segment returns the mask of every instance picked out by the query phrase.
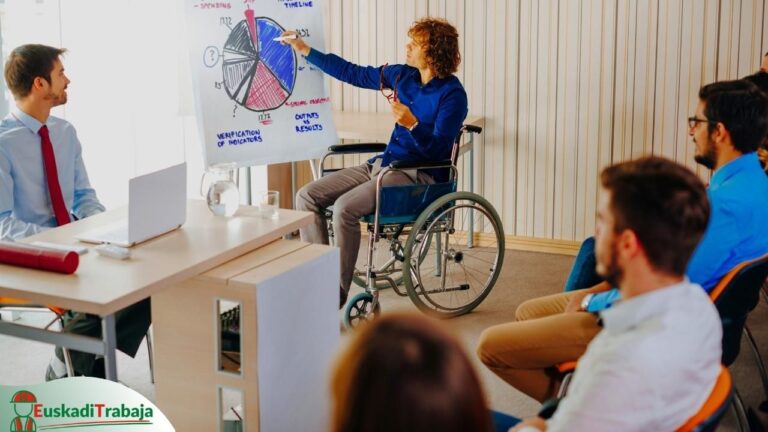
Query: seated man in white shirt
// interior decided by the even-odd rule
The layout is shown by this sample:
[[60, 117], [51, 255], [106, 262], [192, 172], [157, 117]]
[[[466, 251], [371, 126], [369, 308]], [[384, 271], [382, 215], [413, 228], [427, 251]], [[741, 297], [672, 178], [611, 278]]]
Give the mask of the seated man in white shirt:
[[662, 158], [649, 157], [608, 167], [601, 174], [602, 193], [599, 201], [595, 236], [598, 273], [621, 290], [622, 300], [612, 308], [601, 312], [602, 330], [591, 342], [579, 362], [567, 395], [561, 401], [554, 415], [548, 421], [537, 417], [525, 420], [512, 430], [521, 431], [672, 431], [697, 412], [709, 395], [719, 374], [722, 330], [717, 311], [703, 289], [684, 277], [687, 262], [704, 232], [709, 218], [709, 205], [704, 185], [696, 175], [684, 167]]
[[[42, 45], [31, 44], [18, 47], [10, 53], [4, 69], [7, 86], [14, 95], [16, 106], [0, 123], [0, 240], [16, 240], [102, 212], [104, 208], [90, 184], [83, 160], [81, 146], [73, 126], [65, 120], [50, 115], [51, 108], [67, 103], [67, 87], [70, 82], [66, 75], [60, 57], [65, 50]], [[115, 314], [118, 348], [127, 354], [134, 356], [150, 324], [150, 300], [144, 300]], [[75, 375], [105, 377], [104, 362], [93, 354], [71, 351]], [[101, 336], [101, 320], [95, 316], [87, 315], [81, 319], [73, 320], [75, 313], [67, 312], [64, 317], [68, 332], [96, 337]], [[62, 351], [58, 346], [46, 374], [46, 380], [61, 378], [66, 374]]]

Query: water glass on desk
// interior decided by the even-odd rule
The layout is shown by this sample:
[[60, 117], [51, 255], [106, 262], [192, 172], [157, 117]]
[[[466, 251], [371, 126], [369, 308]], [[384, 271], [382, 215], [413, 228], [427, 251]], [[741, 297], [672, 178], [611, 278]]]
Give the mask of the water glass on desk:
[[208, 206], [212, 213], [218, 216], [230, 217], [237, 211], [239, 204], [239, 192], [234, 180], [234, 175], [236, 168], [235, 164], [229, 163], [212, 165], [205, 172], [201, 181], [201, 195], [205, 195]]
[[260, 216], [264, 218], [273, 219], [273, 220], [278, 218], [278, 213], [280, 201], [279, 196], [279, 192], [270, 190], [271, 191], [263, 191], [256, 194], [255, 206], [258, 208]]

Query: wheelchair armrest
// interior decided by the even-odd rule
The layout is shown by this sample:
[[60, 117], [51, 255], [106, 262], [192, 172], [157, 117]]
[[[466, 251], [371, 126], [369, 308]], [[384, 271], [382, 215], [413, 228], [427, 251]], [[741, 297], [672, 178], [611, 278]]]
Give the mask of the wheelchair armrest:
[[543, 403], [537, 415], [543, 419], [547, 420], [553, 416], [558, 407], [561, 400], [560, 398], [554, 398], [548, 400]]
[[394, 161], [389, 164], [390, 168], [397, 169], [416, 169], [439, 168], [445, 168], [449, 167], [453, 164], [450, 159], [439, 161]]
[[482, 131], [482, 127], [473, 125], [464, 125], [464, 128], [466, 132], [475, 133], [481, 133]]
[[369, 153], [380, 153], [385, 150], [387, 145], [382, 143], [358, 143], [356, 144], [347, 144], [333, 145], [328, 148], [328, 151], [339, 154]]

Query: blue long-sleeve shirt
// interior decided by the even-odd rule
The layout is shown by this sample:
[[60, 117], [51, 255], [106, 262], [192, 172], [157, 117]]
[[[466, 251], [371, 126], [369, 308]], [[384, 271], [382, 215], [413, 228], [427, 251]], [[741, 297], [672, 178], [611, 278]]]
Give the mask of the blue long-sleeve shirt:
[[[400, 103], [407, 105], [419, 122], [412, 132], [396, 123], [385, 152], [371, 159], [368, 163], [373, 163], [379, 157], [383, 167], [396, 160], [410, 162], [446, 160], [450, 158], [452, 146], [468, 113], [468, 102], [466, 93], [458, 78], [452, 75], [444, 78], [435, 77], [423, 86], [418, 69], [405, 65], [397, 64], [377, 67], [356, 65], [333, 54], [326, 54], [312, 49], [306, 58], [328, 75], [347, 83], [363, 88], [374, 90], [380, 90], [382, 73], [385, 88], [396, 88]], [[445, 173], [430, 172], [438, 180], [445, 180]]]
[[[51, 204], [42, 156], [41, 139], [37, 132], [44, 124], [16, 108], [0, 124], [0, 239], [20, 239], [58, 225]], [[65, 204], [69, 212], [79, 219], [104, 211], [104, 207], [99, 201], [94, 190], [91, 188], [81, 153], [81, 146], [73, 126], [65, 120], [51, 116], [46, 123], [54, 150], [59, 180]]]
[[[709, 223], [703, 236], [688, 264], [686, 273], [691, 281], [700, 285], [708, 292], [714, 288], [722, 277], [734, 267], [742, 262], [759, 257], [768, 253], [768, 236], [763, 234], [768, 215], [768, 178], [759, 163], [757, 153], [753, 152], [744, 155], [720, 167], [714, 174], [708, 189], [711, 211]], [[590, 301], [588, 311], [595, 312], [608, 308], [620, 297], [619, 290], [615, 288], [607, 292], [595, 294]]]

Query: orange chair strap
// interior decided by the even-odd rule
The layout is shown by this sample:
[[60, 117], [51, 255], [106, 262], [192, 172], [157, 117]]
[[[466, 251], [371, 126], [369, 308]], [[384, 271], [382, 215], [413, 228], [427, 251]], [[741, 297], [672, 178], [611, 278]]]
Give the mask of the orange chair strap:
[[708, 419], [720, 408], [731, 393], [732, 385], [732, 380], [727, 368], [721, 365], [720, 373], [709, 396], [700, 409], [681, 426], [675, 432], [689, 432], [693, 430], [702, 423]]
[[[21, 306], [26, 305], [30, 305], [31, 303], [25, 300], [7, 297], [0, 297], [0, 305], [17, 305]], [[62, 315], [67, 312], [67, 310], [59, 307], [53, 306], [47, 306], [49, 309], [58, 315]]]

